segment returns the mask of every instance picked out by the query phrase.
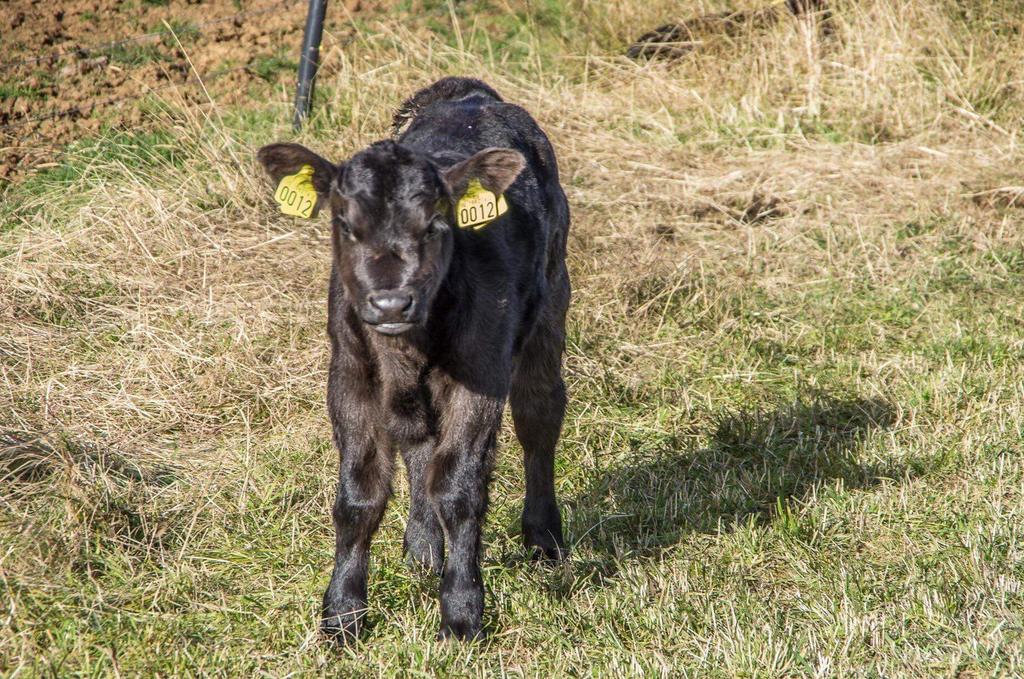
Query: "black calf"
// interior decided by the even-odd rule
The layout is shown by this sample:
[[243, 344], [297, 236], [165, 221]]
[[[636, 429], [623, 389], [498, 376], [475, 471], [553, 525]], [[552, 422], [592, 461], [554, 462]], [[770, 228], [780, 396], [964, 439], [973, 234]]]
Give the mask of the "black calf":
[[357, 634], [366, 608], [368, 549], [390, 494], [395, 450], [400, 451], [407, 468], [412, 502], [403, 545], [409, 561], [441, 572], [441, 637], [475, 638], [480, 632], [484, 596], [480, 569], [481, 537], [497, 435], [506, 398], [510, 401], [516, 434], [524, 450], [526, 497], [522, 518], [524, 542], [540, 556], [556, 560], [566, 554], [554, 490], [553, 459], [567, 401], [560, 368], [570, 287], [565, 261], [569, 213], [550, 142], [525, 110], [505, 102], [488, 85], [472, 79], [444, 78], [410, 98], [395, 116], [396, 139], [375, 143], [338, 166], [295, 144], [273, 144], [260, 149], [259, 158], [276, 183], [308, 167], [316, 206], [329, 205], [332, 217], [333, 263], [329, 292], [329, 332], [332, 349], [327, 403], [341, 462], [333, 516], [336, 529], [336, 564], [323, 603], [323, 630], [343, 641]]

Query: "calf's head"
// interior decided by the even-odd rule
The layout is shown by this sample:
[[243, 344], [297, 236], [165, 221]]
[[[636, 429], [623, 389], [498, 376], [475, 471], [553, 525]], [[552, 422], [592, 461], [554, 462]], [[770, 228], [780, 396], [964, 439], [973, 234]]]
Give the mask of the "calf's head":
[[497, 195], [505, 192], [526, 164], [520, 152], [504, 148], [487, 148], [455, 164], [442, 166], [426, 156], [391, 141], [377, 142], [341, 164], [334, 164], [301, 145], [286, 143], [271, 144], [260, 149], [258, 158], [276, 186], [282, 177], [300, 172], [305, 165], [313, 168], [311, 181], [317, 193], [317, 206], [329, 206], [332, 222], [333, 255], [346, 296], [364, 322], [378, 332], [395, 336], [423, 323], [447, 273], [454, 249], [454, 207], [473, 179]]

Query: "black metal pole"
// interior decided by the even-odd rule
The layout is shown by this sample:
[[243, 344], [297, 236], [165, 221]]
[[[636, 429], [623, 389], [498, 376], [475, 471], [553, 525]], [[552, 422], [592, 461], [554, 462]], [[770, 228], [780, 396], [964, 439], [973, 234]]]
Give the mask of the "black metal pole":
[[304, 121], [309, 115], [313, 92], [314, 81], [319, 63], [319, 50], [322, 37], [324, 19], [326, 10], [327, 0], [310, 0], [305, 27], [303, 42], [298, 71], [298, 81], [293, 122], [293, 128], [296, 132], [300, 131]]

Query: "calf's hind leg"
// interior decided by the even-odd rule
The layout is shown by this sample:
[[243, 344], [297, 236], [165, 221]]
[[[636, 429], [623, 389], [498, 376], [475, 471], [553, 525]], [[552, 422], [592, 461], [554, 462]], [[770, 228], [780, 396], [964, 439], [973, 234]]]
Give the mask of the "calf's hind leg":
[[403, 551], [410, 566], [417, 566], [439, 574], [444, 561], [444, 537], [440, 523], [427, 495], [426, 480], [427, 467], [433, 453], [434, 442], [431, 438], [427, 443], [414, 446], [403, 453], [410, 489], [410, 511], [403, 541]]
[[554, 464], [555, 450], [561, 429], [567, 400], [565, 387], [561, 374], [561, 357], [564, 346], [564, 310], [560, 318], [542, 319], [532, 336], [524, 345], [514, 372], [510, 395], [510, 404], [516, 435], [523, 449], [526, 485], [526, 495], [522, 518], [523, 541], [528, 549], [533, 548], [536, 557], [560, 561], [567, 553], [563, 539], [561, 519], [554, 488]]
[[452, 416], [427, 470], [427, 493], [444, 530], [447, 552], [440, 585], [441, 623], [439, 638], [473, 639], [481, 634], [484, 591], [480, 566], [481, 550], [481, 530], [488, 503], [488, 488], [493, 462], [493, 456], [504, 403], [503, 398], [476, 394], [458, 385], [447, 406]]

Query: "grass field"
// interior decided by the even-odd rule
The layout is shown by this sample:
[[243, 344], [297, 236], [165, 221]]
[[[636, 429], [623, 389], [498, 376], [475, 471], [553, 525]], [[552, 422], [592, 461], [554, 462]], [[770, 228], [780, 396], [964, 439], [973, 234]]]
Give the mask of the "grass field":
[[52, 166], [3, 189], [0, 215], [0, 676], [271, 675], [385, 676], [1008, 677], [1024, 675], [1024, 332], [1024, 160], [1019, 129], [1024, 110], [1024, 8], [1012, 0], [835, 1], [831, 36], [798, 19], [715, 38], [680, 62], [637, 64], [619, 56], [636, 35], [668, 20], [757, 2], [407, 2], [410, 19], [358, 18], [358, 39], [328, 51], [314, 120], [298, 139], [338, 160], [387, 133], [390, 114], [403, 97], [444, 73], [479, 76], [535, 115], [554, 141], [573, 213], [570, 264], [575, 286], [566, 369], [572, 399], [559, 454], [557, 483], [573, 558], [553, 570], [527, 561], [517, 534], [523, 491], [518, 445], [506, 427], [485, 535], [488, 638], [476, 644], [438, 643], [437, 581], [407, 573], [400, 552], [408, 493], [401, 479], [373, 548], [370, 630], [361, 644], [340, 651], [319, 641], [316, 617], [334, 546], [329, 516], [336, 462], [325, 412], [328, 225], [277, 215], [253, 157], [259, 144], [290, 138], [287, 92], [272, 88], [247, 108], [183, 105], [173, 96], [145, 100], [148, 124], [75, 142]]

